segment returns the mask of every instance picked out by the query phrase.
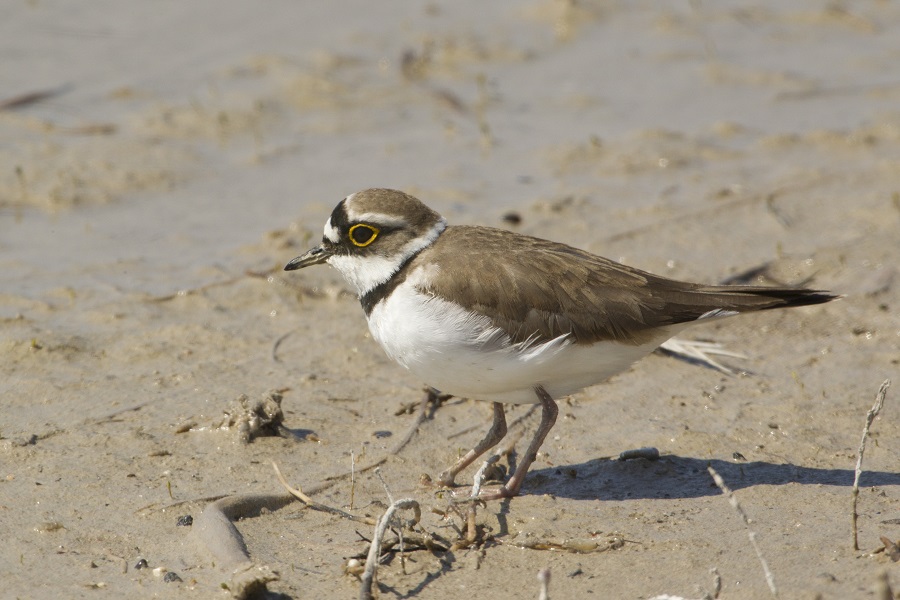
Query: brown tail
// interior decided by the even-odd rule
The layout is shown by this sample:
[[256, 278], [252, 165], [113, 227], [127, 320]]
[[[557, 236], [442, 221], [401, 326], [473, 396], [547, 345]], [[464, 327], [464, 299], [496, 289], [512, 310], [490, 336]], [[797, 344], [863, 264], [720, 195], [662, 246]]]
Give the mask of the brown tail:
[[820, 304], [842, 297], [822, 290], [782, 288], [770, 288], [754, 286], [704, 286], [697, 289], [698, 293], [709, 294], [722, 300], [721, 308], [734, 310], [740, 312], [792, 307]]
[[783, 288], [772, 288], [753, 286], [714, 286], [692, 285], [690, 287], [669, 291], [665, 298], [672, 324], [689, 322], [701, 319], [727, 316], [739, 313], [819, 304], [831, 301], [841, 296], [818, 290]]

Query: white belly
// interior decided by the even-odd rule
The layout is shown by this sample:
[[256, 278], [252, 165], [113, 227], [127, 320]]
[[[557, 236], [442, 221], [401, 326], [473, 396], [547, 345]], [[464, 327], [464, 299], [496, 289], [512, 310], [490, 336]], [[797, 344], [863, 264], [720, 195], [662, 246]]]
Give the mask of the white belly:
[[443, 392], [461, 397], [510, 403], [538, 403], [533, 387], [540, 384], [555, 399], [600, 382], [623, 370], [652, 351], [674, 333], [662, 332], [658, 339], [640, 346], [603, 342], [588, 346], [573, 344], [565, 336], [540, 344], [510, 344], [510, 339], [503, 331], [492, 327], [490, 320], [485, 316], [467, 312], [453, 303], [419, 292], [408, 281], [396, 288], [388, 298], [374, 307], [368, 319], [370, 331], [389, 356], [425, 382]]

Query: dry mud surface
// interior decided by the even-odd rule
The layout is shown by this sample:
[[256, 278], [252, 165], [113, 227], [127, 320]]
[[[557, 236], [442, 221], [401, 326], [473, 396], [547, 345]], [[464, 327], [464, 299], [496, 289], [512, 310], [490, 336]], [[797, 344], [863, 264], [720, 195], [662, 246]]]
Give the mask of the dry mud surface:
[[[0, 596], [12, 598], [229, 597], [236, 589], [227, 566], [180, 517], [198, 516], [220, 496], [282, 492], [270, 462], [319, 502], [376, 519], [390, 502], [373, 463], [395, 498], [413, 497], [423, 509], [415, 534], [456, 546], [416, 547], [413, 536], [379, 568], [375, 593], [382, 598], [537, 598], [539, 570], [550, 569], [553, 598], [637, 598], [714, 595], [715, 568], [724, 598], [766, 598], [772, 595], [744, 524], [706, 472], [712, 465], [736, 493], [782, 598], [875, 598], [884, 576], [900, 592], [900, 569], [880, 539], [900, 540], [900, 402], [894, 387], [871, 430], [859, 497], [859, 550], [852, 549], [851, 490], [864, 418], [883, 379], [900, 380], [900, 9], [894, 3], [569, 2], [345, 3], [76, 3], [15, 0], [0, 25], [0, 333]], [[412, 426], [423, 385], [388, 360], [370, 338], [358, 303], [334, 271], [323, 267], [285, 275], [280, 267], [315, 242], [334, 203], [353, 191], [374, 185], [413, 192], [454, 222], [499, 226], [572, 244], [660, 274], [683, 279], [807, 285], [846, 295], [837, 303], [716, 322], [689, 332], [747, 356], [727, 361], [742, 373], [732, 376], [656, 354], [608, 382], [560, 401], [560, 416], [518, 498], [477, 507], [473, 543], [447, 495], [424, 484], [480, 438], [490, 421], [490, 404], [454, 398], [430, 414], [399, 454], [391, 452]], [[356, 598], [360, 583], [345, 567], [367, 550], [373, 527], [294, 503], [237, 522], [254, 564], [277, 571], [270, 597]], [[270, 436], [240, 411], [274, 390], [282, 396], [282, 436]], [[625, 449], [658, 447], [659, 461], [611, 459]], [[521, 420], [527, 437], [537, 421], [534, 414]]]

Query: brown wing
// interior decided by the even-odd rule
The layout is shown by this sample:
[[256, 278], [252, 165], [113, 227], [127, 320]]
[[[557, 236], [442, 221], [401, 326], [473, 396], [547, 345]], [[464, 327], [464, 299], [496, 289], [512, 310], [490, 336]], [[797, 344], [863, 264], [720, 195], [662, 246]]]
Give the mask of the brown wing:
[[825, 302], [835, 296], [807, 290], [734, 286], [705, 286], [671, 280], [629, 267], [566, 245], [492, 228], [458, 226], [448, 228], [433, 246], [422, 252], [409, 266], [414, 268], [421, 261], [434, 261], [441, 267], [435, 278], [422, 290], [453, 298], [467, 308], [486, 315], [498, 326], [509, 332], [516, 343], [529, 339], [544, 341], [570, 333], [576, 343], [590, 343], [600, 340], [614, 340], [637, 344], [652, 338], [651, 329], [695, 320], [714, 310], [739, 312]]

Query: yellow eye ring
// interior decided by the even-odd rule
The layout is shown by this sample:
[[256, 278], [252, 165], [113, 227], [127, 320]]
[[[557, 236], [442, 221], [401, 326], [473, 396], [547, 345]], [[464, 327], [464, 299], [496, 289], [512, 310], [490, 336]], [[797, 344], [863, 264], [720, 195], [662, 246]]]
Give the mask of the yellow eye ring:
[[348, 232], [348, 237], [353, 244], [358, 247], [365, 247], [371, 244], [377, 237], [380, 231], [377, 227], [362, 223], [351, 226]]

